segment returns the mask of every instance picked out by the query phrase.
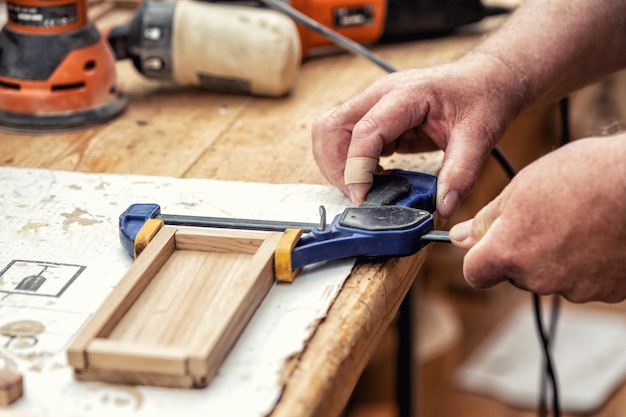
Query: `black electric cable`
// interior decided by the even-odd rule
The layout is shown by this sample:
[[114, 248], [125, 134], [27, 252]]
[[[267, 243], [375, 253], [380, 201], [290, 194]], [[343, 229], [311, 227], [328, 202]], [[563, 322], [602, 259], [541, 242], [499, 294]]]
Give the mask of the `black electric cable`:
[[[559, 315], [560, 305], [560, 295], [553, 295], [550, 322], [547, 331], [544, 328], [541, 300], [538, 294], [533, 293], [533, 306], [536, 329], [540, 339], [543, 356], [542, 371], [541, 375], [539, 393], [538, 416], [543, 417], [547, 416], [547, 387], [548, 379], [552, 387], [552, 405], [554, 417], [559, 417], [561, 413], [559, 397], [559, 390], [556, 372], [551, 353], [551, 348], [554, 344], [557, 323]], [[566, 97], [559, 101], [559, 112], [561, 127], [561, 136], [560, 145], [562, 146], [570, 141], [569, 117], [569, 99]], [[515, 176], [515, 171], [503, 152], [494, 148], [492, 155], [499, 163], [511, 180]]]
[[[555, 371], [550, 368], [544, 356], [544, 360], [542, 363], [542, 369], [545, 371], [541, 373], [539, 397], [538, 412], [538, 417], [546, 417], [548, 412], [547, 403], [548, 381], [551, 372]], [[553, 348], [553, 341], [555, 337], [556, 327], [558, 319], [560, 307], [560, 296], [556, 295], [552, 298], [551, 314], [550, 321], [547, 332], [546, 345], [549, 351]], [[553, 405], [555, 416], [560, 414], [560, 405], [557, 403]], [[537, 319], [537, 324], [543, 323], [543, 319]], [[554, 397], [558, 398], [557, 394], [553, 392]], [[553, 387], [553, 390], [558, 390], [558, 387]], [[554, 375], [555, 381], [557, 377]], [[540, 309], [538, 314], [541, 314]]]
[[[306, 27], [324, 36], [340, 47], [348, 51], [364, 57], [368, 59], [389, 73], [396, 72], [396, 69], [369, 50], [360, 44], [321, 24], [293, 8], [281, 0], [260, 0], [267, 6], [280, 11]], [[542, 320], [541, 303], [539, 295], [533, 293], [534, 314], [544, 359], [544, 364], [542, 368], [551, 382], [554, 417], [560, 417], [560, 409], [557, 378], [550, 352], [550, 346], [556, 325], [556, 309], [552, 315], [552, 322], [549, 330], [550, 338], [544, 330]], [[510, 179], [514, 177], [515, 171], [497, 144], [491, 151], [492, 155], [502, 167]], [[567, 121], [568, 102], [563, 99], [560, 104], [561, 116], [561, 121]], [[563, 122], [563, 132], [565, 138], [569, 135], [567, 123]], [[559, 308], [557, 303], [554, 308]], [[402, 392], [406, 392], [406, 386]]]
[[395, 72], [395, 69], [367, 48], [356, 42], [327, 27], [292, 7], [283, 0], [260, 0], [268, 7], [281, 11], [297, 22], [310, 29], [324, 36], [338, 46], [357, 55], [365, 57], [388, 72]]
[[559, 110], [561, 129], [561, 145], [567, 144], [571, 139], [570, 135], [569, 112], [569, 98], [564, 96], [559, 102]]
[[[569, 111], [569, 97], [564, 97], [559, 102], [559, 111], [561, 130], [560, 146], [567, 144], [571, 139], [570, 134]], [[561, 299], [559, 295], [554, 295], [552, 301], [550, 322], [547, 331], [547, 343], [550, 349], [553, 345], [553, 341], [555, 337], [557, 323], [559, 315]], [[540, 388], [540, 394], [538, 408], [538, 417], [545, 417], [547, 414], [547, 394], [548, 374], [547, 365], [544, 360], [543, 366], [546, 367], [546, 372], [541, 373]]]
[[[558, 386], [556, 372], [553, 362], [551, 352], [552, 339], [550, 339], [543, 328], [542, 309], [540, 297], [535, 293], [533, 293], [533, 305], [538, 333], [541, 339], [541, 345], [543, 352], [544, 362], [541, 366], [544, 371], [546, 376], [550, 381], [552, 386], [553, 417], [557, 417], [561, 415]], [[540, 404], [540, 412], [547, 412], [547, 406]], [[545, 390], [542, 396], [545, 401]], [[552, 317], [557, 317], [554, 313]]]
[[515, 171], [507, 158], [500, 148], [494, 147], [491, 152], [492, 157], [494, 157], [501, 167], [505, 172], [510, 181], [515, 175]]
[[[546, 392], [547, 380], [551, 382], [552, 391], [553, 413], [554, 417], [561, 416], [558, 384], [555, 367], [554, 367], [550, 348], [554, 338], [557, 317], [558, 303], [553, 304], [553, 310], [551, 316], [551, 323], [547, 335], [543, 326], [542, 309], [540, 296], [536, 293], [532, 293], [533, 308], [535, 321], [535, 325], [541, 346], [543, 357], [542, 370], [540, 383], [538, 413], [538, 417], [545, 417], [547, 412], [546, 397]], [[501, 151], [494, 148], [492, 154], [502, 167], [510, 179], [514, 178], [515, 172], [512, 166]], [[558, 301], [558, 295], [554, 297]]]
[[[567, 144], [570, 140], [569, 109], [569, 97], [563, 97], [559, 103], [559, 112], [561, 128], [561, 133], [560, 146]], [[547, 342], [549, 349], [553, 346], [560, 307], [560, 296], [554, 295], [552, 300], [550, 321], [547, 332], [548, 332]], [[547, 365], [544, 360], [543, 366], [547, 370], [541, 374], [540, 387], [540, 394], [538, 408], [538, 416], [543, 417], [547, 416], [547, 395], [548, 373]]]

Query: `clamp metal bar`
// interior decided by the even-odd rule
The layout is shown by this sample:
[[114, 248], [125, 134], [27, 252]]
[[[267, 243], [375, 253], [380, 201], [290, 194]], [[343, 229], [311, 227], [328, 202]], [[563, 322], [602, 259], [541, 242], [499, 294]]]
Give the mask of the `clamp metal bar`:
[[307, 233], [320, 226], [319, 224], [315, 223], [265, 220], [215, 217], [165, 214], [156, 215], [156, 218], [163, 220], [165, 224], [177, 226], [193, 226], [219, 228], [271, 231], [284, 231], [287, 229], [300, 229], [304, 232]]

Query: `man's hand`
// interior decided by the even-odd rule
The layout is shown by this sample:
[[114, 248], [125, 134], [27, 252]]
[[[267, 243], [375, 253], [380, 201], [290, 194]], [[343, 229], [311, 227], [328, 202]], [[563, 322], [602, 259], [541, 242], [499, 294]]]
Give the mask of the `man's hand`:
[[626, 298], [626, 154], [626, 135], [578, 140], [539, 159], [521, 171], [497, 198], [477, 214], [473, 220], [454, 226], [449, 233], [455, 245], [469, 250], [464, 259], [464, 275], [469, 284], [476, 288], [486, 288], [507, 280], [517, 287], [540, 294], [559, 294], [573, 302], [603, 301], [608, 302], [620, 302]]
[[521, 109], [522, 97], [519, 81], [501, 61], [484, 54], [472, 54], [454, 63], [431, 68], [402, 71], [382, 77], [368, 89], [318, 118], [313, 127], [313, 154], [321, 171], [329, 181], [350, 196], [354, 204], [361, 204], [371, 185], [367, 178], [381, 169], [377, 163], [380, 156], [393, 152], [424, 151], [439, 148], [446, 152], [438, 183], [437, 209], [442, 216], [449, 217], [473, 187], [484, 159], [503, 134], [508, 125]]
[[370, 186], [367, 180], [372, 172], [361, 173], [362, 165], [348, 166], [348, 178], [351, 184], [345, 185], [344, 174], [347, 159], [358, 158], [371, 172], [378, 169], [376, 162], [381, 154], [394, 150], [398, 143], [408, 141], [410, 149], [423, 149], [427, 141], [446, 151], [440, 176], [436, 208], [442, 216], [449, 217], [472, 188], [483, 159], [500, 138], [513, 118], [523, 110], [539, 104], [552, 102], [579, 88], [626, 66], [626, 54], [616, 52], [626, 49], [626, 37], [614, 34], [626, 32], [626, 19], [622, 18], [626, 9], [626, 1], [582, 0], [562, 0], [547, 2], [540, 0], [525, 0], [506, 20], [503, 25], [460, 59], [452, 63], [428, 69], [404, 71], [384, 77], [363, 92], [318, 119], [313, 128], [313, 154], [322, 172], [330, 182], [343, 190], [357, 204], [361, 202]]

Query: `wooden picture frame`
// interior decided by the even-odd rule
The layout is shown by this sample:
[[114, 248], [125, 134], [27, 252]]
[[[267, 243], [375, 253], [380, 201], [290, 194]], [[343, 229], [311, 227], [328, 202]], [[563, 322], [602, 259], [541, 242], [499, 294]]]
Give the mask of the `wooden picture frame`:
[[274, 250], [283, 233], [253, 231], [164, 226], [155, 236], [141, 253], [123, 278], [68, 348], [68, 360], [77, 379], [133, 384], [186, 388], [201, 388], [207, 386], [273, 283], [273, 262]]

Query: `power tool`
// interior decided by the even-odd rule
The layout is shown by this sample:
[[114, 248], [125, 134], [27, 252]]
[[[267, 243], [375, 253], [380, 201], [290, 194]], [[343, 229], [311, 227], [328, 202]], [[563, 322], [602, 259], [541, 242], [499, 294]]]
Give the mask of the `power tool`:
[[18, 131], [35, 131], [63, 130], [94, 125], [110, 119], [121, 113], [126, 107], [126, 98], [120, 89], [115, 71], [115, 58], [106, 40], [88, 19], [85, 0], [6, 0], [7, 22], [0, 32], [0, 128]]
[[221, 4], [206, 2], [181, 0], [174, 2], [146, 1], [135, 13], [128, 24], [111, 28], [108, 33], [108, 39], [118, 59], [131, 59], [136, 69], [146, 77], [173, 81], [179, 85], [201, 86], [214, 91], [271, 96], [283, 96], [291, 90], [297, 76], [301, 60], [301, 54], [298, 30], [293, 20], [278, 11], [235, 4]]
[[[0, 32], [0, 128], [22, 131], [63, 130], [89, 126], [109, 120], [122, 112], [126, 106], [126, 98], [120, 88], [115, 71], [115, 61], [129, 58], [145, 77], [174, 81], [178, 84], [201, 86], [214, 91], [281, 97], [292, 89], [302, 58], [321, 48], [339, 44], [333, 33], [364, 44], [446, 33], [460, 26], [506, 10], [486, 7], [478, 0], [376, 0], [366, 3], [361, 0], [344, 0], [340, 3], [318, 0], [293, 0], [290, 7], [282, 0], [262, 0], [261, 4], [235, 0], [205, 1], [182, 0], [175, 2], [145, 1], [128, 24], [100, 31], [87, 19], [86, 0], [7, 0], [8, 23]], [[294, 12], [299, 12], [323, 27], [330, 29], [330, 34], [317, 32], [299, 20]]]
[[506, 10], [495, 7], [486, 7], [478, 0], [377, 0], [365, 2], [361, 0], [343, 0], [339, 3], [325, 0], [292, 0], [289, 5], [283, 0], [261, 0], [261, 2], [233, 0], [201, 1], [195, 0], [170, 3], [147, 1], [136, 11], [130, 23], [109, 30], [108, 38], [118, 59], [131, 59], [136, 69], [146, 77], [173, 81], [178, 84], [201, 86], [214, 91], [272, 96], [282, 96], [291, 90], [295, 82], [301, 59], [316, 51], [335, 44], [337, 40], [315, 31], [301, 22], [294, 13], [301, 12], [312, 21], [356, 42], [367, 43], [397, 40], [409, 36], [431, 36], [446, 33], [460, 26]]
[[[332, 32], [361, 44], [387, 43], [415, 39], [437, 37], [449, 34], [461, 26], [477, 22], [489, 16], [507, 13], [510, 8], [493, 5], [486, 6], [479, 0], [292, 0], [255, 0], [261, 5], [281, 11], [294, 19], [297, 23], [302, 46], [303, 58], [338, 44], [338, 40]], [[236, 3], [242, 0], [211, 0], [218, 2]], [[249, 4], [251, 0], [244, 0]]]

